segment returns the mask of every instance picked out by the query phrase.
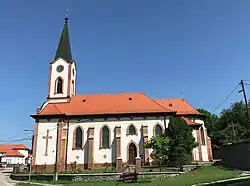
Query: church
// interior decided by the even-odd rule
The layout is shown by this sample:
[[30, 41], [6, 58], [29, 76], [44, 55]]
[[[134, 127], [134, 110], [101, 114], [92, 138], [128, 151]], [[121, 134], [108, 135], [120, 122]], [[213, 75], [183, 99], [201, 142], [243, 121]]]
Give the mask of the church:
[[130, 165], [134, 165], [138, 159], [142, 163], [146, 164], [153, 161], [152, 149], [145, 149], [144, 144], [153, 136], [162, 135], [168, 126], [170, 116], [180, 116], [193, 130], [193, 135], [198, 143], [198, 147], [194, 148], [192, 154], [192, 158], [194, 162], [208, 162], [212, 160], [211, 142], [204, 124], [204, 116], [191, 106], [187, 101], [182, 98], [166, 99], [154, 99], [141, 92], [130, 93], [104, 94], [76, 94], [77, 64], [73, 59], [71, 51], [67, 16], [65, 20], [62, 33], [54, 59], [49, 65], [48, 95], [47, 99], [41, 107], [37, 108], [36, 113], [30, 116], [35, 120], [32, 162], [32, 169], [37, 171], [42, 170], [50, 170], [62, 171], [72, 169], [73, 165], [81, 169], [97, 169], [103, 167], [107, 164], [117, 166]]

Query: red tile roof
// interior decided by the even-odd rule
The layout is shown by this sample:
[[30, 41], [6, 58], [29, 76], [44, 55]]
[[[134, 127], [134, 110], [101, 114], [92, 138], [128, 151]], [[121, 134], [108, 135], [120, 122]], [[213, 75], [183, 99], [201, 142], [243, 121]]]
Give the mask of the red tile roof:
[[[37, 115], [59, 115], [63, 114], [70, 115], [91, 115], [114, 114], [122, 114], [145, 113], [164, 113], [168, 112], [183, 116], [188, 115], [201, 115], [198, 111], [191, 106], [187, 101], [181, 98], [159, 99], [154, 100], [150, 98], [143, 93], [120, 93], [118, 94], [95, 94], [79, 95], [75, 95], [71, 98], [70, 102], [64, 103], [50, 103]], [[192, 121], [186, 117], [181, 117], [187, 124], [191, 126], [195, 126], [200, 125]]]
[[4, 150], [3, 152], [3, 150], [0, 152], [4, 154], [4, 156], [9, 157], [26, 157], [24, 155], [16, 150]]
[[177, 115], [193, 115], [191, 114], [197, 115], [201, 115], [197, 110], [190, 105], [187, 101], [182, 98], [171, 98], [169, 99], [156, 99], [157, 102], [161, 104], [167, 108], [177, 112]]
[[56, 115], [60, 114], [75, 115], [85, 115], [108, 114], [120, 114], [143, 113], [163, 113], [170, 112], [174, 113], [174, 111], [170, 109], [165, 107], [158, 102], [150, 98], [143, 93], [122, 93], [118, 94], [96, 94], [80, 95], [76, 95], [71, 98], [70, 102], [66, 103], [50, 103], [41, 111], [39, 115]]
[[187, 124], [190, 126], [198, 126], [203, 125], [195, 122], [194, 122], [191, 120], [185, 117], [181, 117], [186, 123]]
[[5, 156], [10, 157], [16, 156], [20, 157], [24, 157], [25, 156], [21, 153], [17, 151], [20, 150], [28, 150], [28, 149], [25, 145], [21, 144], [0, 144], [0, 153], [3, 153]]

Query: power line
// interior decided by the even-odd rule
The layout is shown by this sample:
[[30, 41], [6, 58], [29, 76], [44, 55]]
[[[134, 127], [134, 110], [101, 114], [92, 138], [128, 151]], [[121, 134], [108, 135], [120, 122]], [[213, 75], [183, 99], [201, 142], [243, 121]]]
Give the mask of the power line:
[[246, 85], [250, 86], [250, 84], [246, 83], [243, 84]]
[[1, 145], [7, 144], [15, 142], [26, 141], [27, 140], [31, 140], [31, 137], [27, 138], [25, 138], [14, 140], [9, 141], [5, 141], [5, 143], [1, 143]]
[[0, 142], [11, 141], [10, 139], [20, 138], [23, 137], [27, 136], [27, 134], [22, 134], [24, 135], [18, 135], [6, 138], [6, 140], [0, 140]]
[[238, 83], [237, 85], [228, 95], [215, 109], [213, 109], [211, 113], [213, 113], [219, 108], [221, 108], [219, 107], [225, 103], [226, 100], [227, 102], [227, 100], [232, 94], [239, 86], [241, 84]]

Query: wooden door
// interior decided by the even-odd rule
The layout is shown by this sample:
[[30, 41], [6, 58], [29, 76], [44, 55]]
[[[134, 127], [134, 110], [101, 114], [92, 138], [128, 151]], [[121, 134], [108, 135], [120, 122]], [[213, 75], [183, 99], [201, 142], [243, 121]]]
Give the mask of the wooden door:
[[135, 159], [137, 155], [136, 149], [136, 145], [133, 143], [132, 142], [129, 146], [129, 159], [128, 163], [131, 164], [135, 164]]

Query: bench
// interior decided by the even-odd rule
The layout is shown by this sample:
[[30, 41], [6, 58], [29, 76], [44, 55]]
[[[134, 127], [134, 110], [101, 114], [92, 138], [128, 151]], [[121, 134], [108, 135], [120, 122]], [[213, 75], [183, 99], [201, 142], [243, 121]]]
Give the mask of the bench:
[[137, 178], [138, 174], [139, 173], [133, 172], [125, 172], [121, 174], [120, 177], [120, 181], [126, 182], [124, 181], [127, 180], [137, 181], [138, 177]]

